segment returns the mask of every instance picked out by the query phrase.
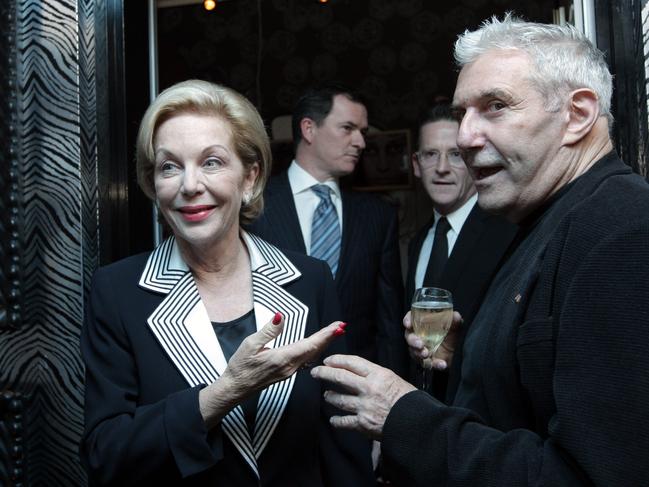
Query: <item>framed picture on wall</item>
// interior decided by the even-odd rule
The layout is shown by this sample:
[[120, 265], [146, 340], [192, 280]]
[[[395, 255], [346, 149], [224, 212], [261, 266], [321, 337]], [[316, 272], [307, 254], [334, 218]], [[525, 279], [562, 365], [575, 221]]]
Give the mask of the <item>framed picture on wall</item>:
[[351, 181], [349, 183], [353, 189], [363, 191], [383, 191], [407, 189], [412, 187], [410, 130], [393, 130], [391, 131], [374, 132], [366, 135], [366, 147], [354, 172], [350, 177]]

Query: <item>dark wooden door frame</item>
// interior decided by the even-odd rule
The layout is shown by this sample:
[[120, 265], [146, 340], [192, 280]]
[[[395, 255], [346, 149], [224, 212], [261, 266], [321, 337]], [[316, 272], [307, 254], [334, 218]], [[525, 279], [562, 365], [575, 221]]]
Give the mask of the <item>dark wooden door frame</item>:
[[646, 84], [646, 76], [644, 66], [643, 36], [641, 14], [642, 4], [641, 0], [595, 0], [595, 10], [598, 47], [606, 54], [611, 71], [614, 76], [614, 86], [612, 109], [615, 119], [612, 134], [616, 148], [622, 159], [636, 171], [646, 177], [647, 173], [648, 122]]

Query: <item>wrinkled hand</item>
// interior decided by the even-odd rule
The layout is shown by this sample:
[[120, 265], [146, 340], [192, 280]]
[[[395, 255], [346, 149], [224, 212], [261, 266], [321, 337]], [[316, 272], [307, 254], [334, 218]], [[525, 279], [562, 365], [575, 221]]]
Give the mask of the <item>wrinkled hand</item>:
[[463, 322], [461, 315], [456, 311], [454, 311], [451, 327], [445, 339], [439, 347], [431, 361], [430, 352], [424, 345], [423, 341], [413, 332], [411, 321], [411, 313], [410, 311], [404, 316], [403, 323], [405, 330], [404, 335], [409, 348], [409, 352], [412, 358], [418, 362], [422, 362], [424, 367], [439, 370], [444, 370], [450, 367], [458, 338], [460, 328]]
[[[383, 427], [389, 412], [398, 399], [416, 388], [389, 370], [357, 356], [339, 355], [334, 355], [324, 359], [324, 365], [313, 368], [311, 374], [314, 378], [324, 380], [338, 386], [339, 391], [326, 391], [324, 397], [327, 402], [336, 407], [353, 414], [344, 416], [333, 416], [330, 421], [334, 427], [358, 431], [372, 439], [381, 440]], [[338, 392], [343, 390], [348, 392]]]
[[319, 356], [335, 338], [345, 332], [340, 332], [341, 322], [336, 321], [308, 337], [285, 346], [276, 348], [268, 348], [268, 344], [282, 333], [284, 326], [283, 316], [279, 315], [257, 332], [246, 337], [232, 356], [224, 372], [219, 379], [199, 392], [199, 403], [201, 412], [208, 426], [212, 426], [217, 422], [233, 407], [255, 392], [265, 388], [271, 384], [288, 378], [303, 365]]

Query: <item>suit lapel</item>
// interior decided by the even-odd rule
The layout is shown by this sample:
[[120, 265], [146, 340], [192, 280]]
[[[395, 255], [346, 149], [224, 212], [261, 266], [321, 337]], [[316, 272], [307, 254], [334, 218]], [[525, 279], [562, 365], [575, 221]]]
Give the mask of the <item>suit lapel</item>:
[[432, 219], [423, 227], [416, 234], [410, 245], [408, 255], [408, 261], [406, 281], [406, 298], [404, 302], [407, 308], [409, 309], [411, 300], [416, 288], [415, 283], [417, 267], [420, 254], [424, 241], [432, 225]]
[[342, 198], [342, 204], [343, 222], [341, 240], [341, 247], [338, 270], [335, 280], [337, 284], [342, 281], [345, 276], [345, 271], [349, 266], [345, 264], [353, 261], [353, 253], [355, 246], [351, 243], [363, 240], [355, 235], [363, 230], [360, 227], [364, 219], [357, 214], [358, 209], [352, 200], [352, 195], [346, 191], [341, 191]]
[[[140, 280], [140, 286], [158, 293], [166, 294], [164, 299], [148, 318], [149, 326], [165, 352], [191, 387], [215, 382], [225, 370], [227, 363], [195, 284], [192, 274], [182, 259], [174, 240], [170, 238], [154, 251], [149, 258]], [[250, 254], [252, 273], [253, 298], [257, 330], [264, 326], [279, 309], [285, 316], [284, 332], [267, 346], [273, 348], [291, 343], [304, 337], [308, 312], [308, 307], [286, 292], [282, 286], [298, 278], [301, 274], [278, 249], [258, 238], [241, 232]], [[295, 379], [294, 375], [265, 389], [260, 394], [254, 431], [252, 437], [246, 425], [242, 408], [238, 405], [226, 415], [222, 422], [223, 430], [258, 477], [257, 460], [263, 451], [279, 422], [289, 400]]]
[[268, 210], [264, 217], [268, 220], [269, 229], [273, 236], [273, 242], [278, 243], [280, 247], [294, 250], [301, 253], [306, 254], [306, 250], [292, 191], [288, 177], [288, 173], [285, 171], [270, 182], [267, 192], [268, 199], [267, 204]]
[[[253, 296], [258, 330], [271, 319], [275, 312], [280, 311], [284, 316], [284, 331], [280, 336], [267, 345], [272, 348], [284, 346], [304, 338], [308, 313], [308, 307], [288, 293], [282, 286], [296, 279], [301, 275], [286, 256], [273, 246], [254, 235], [243, 233], [250, 253], [253, 284]], [[253, 442], [254, 451], [258, 459], [280, 420], [290, 397], [296, 375], [294, 374], [283, 381], [275, 383], [262, 391], [258, 403]]]

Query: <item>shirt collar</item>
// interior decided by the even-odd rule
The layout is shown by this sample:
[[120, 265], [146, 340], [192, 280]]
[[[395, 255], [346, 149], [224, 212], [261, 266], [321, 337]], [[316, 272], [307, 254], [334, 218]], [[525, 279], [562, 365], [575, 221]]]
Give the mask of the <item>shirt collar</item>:
[[294, 195], [309, 191], [311, 187], [317, 184], [324, 184], [330, 187], [336, 197], [341, 198], [341, 190], [336, 180], [332, 179], [322, 182], [321, 182], [316, 179], [299, 165], [296, 160], [293, 160], [288, 170], [288, 177], [291, 188]]
[[[459, 208], [453, 212], [445, 215], [452, 229], [458, 234], [460, 229], [461, 229], [477, 201], [477, 194], [475, 194], [470, 198]], [[437, 221], [442, 215], [435, 211], [435, 221]]]

